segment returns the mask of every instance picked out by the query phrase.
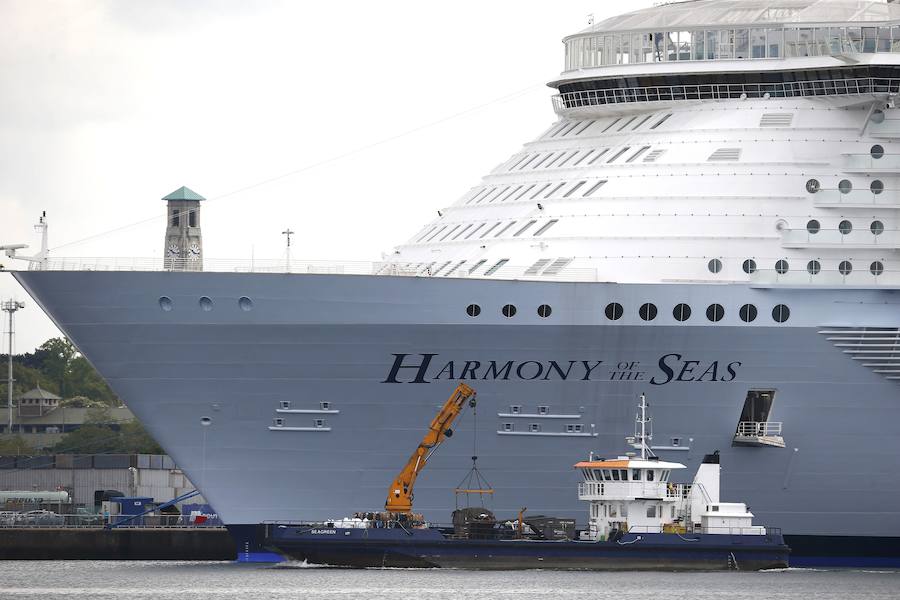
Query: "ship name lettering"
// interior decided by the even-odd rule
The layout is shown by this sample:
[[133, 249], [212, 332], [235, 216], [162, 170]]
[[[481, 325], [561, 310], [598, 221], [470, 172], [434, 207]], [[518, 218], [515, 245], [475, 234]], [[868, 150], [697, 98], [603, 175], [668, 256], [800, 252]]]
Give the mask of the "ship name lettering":
[[499, 380], [508, 381], [512, 376], [520, 380], [530, 381], [539, 379], [544, 381], [555, 380], [565, 381], [571, 378], [578, 378], [582, 381], [591, 381], [593, 372], [604, 362], [602, 360], [560, 361], [552, 360], [546, 361], [528, 360], [519, 362], [515, 361], [486, 361], [468, 360], [463, 362], [451, 360], [445, 363], [436, 372], [430, 368], [437, 353], [421, 353], [417, 355], [402, 353], [393, 353], [394, 361], [386, 378], [382, 383], [429, 383], [433, 380], [447, 379], [478, 380]]
[[309, 532], [312, 534], [317, 534], [336, 535], [336, 530], [332, 529], [313, 529]]
[[725, 366], [726, 374], [719, 376], [719, 361], [715, 360], [704, 366], [702, 361], [696, 360], [684, 360], [681, 354], [671, 353], [662, 356], [659, 360], [658, 365], [664, 376], [658, 379], [656, 375], [649, 380], [652, 385], [663, 385], [673, 381], [684, 382], [729, 382], [734, 380], [737, 375], [736, 369], [742, 365], [741, 361], [732, 361]]

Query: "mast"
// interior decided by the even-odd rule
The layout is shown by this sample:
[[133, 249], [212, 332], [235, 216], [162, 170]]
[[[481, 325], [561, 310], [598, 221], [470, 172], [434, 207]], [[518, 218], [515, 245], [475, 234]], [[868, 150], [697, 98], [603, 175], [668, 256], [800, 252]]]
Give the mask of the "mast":
[[[635, 431], [635, 447], [640, 449], [642, 459], [646, 460], [650, 456], [655, 456], [650, 447], [648, 442], [652, 440], [652, 418], [648, 416], [647, 411], [648, 405], [646, 401], [645, 394], [640, 394], [639, 412], [636, 416]], [[647, 424], [651, 424], [649, 434], [647, 428]]]

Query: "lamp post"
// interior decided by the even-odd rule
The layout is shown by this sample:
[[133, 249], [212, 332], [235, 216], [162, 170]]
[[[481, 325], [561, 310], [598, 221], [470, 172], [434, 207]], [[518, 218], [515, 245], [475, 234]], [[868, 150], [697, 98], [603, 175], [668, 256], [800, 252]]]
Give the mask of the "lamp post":
[[290, 272], [290, 255], [291, 237], [295, 232], [288, 228], [281, 233], [286, 236], [286, 268], [287, 272]]
[[8, 366], [8, 433], [12, 434], [13, 422], [13, 411], [12, 407], [13, 391], [13, 359], [14, 313], [18, 310], [25, 307], [24, 302], [13, 300], [9, 300], [2, 303], [2, 311], [9, 313], [9, 343]]

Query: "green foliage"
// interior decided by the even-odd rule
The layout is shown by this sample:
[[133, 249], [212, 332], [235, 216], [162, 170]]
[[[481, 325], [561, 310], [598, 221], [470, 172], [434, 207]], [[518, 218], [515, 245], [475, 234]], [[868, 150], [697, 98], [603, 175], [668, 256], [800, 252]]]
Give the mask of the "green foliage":
[[49, 453], [74, 453], [78, 454], [103, 453], [130, 454], [134, 453], [147, 454], [165, 454], [164, 450], [160, 447], [139, 422], [133, 421], [119, 424], [92, 422], [87, 422], [76, 430], [65, 435], [61, 441], [49, 449]]
[[34, 453], [34, 449], [19, 435], [12, 436], [6, 436], [0, 437], [0, 455], [29, 455]]

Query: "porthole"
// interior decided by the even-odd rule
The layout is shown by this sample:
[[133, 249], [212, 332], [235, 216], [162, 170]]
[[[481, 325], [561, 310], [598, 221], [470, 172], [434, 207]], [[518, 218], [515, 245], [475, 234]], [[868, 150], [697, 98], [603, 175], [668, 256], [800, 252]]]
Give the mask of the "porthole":
[[869, 117], [872, 122], [878, 124], [882, 123], [885, 119], [885, 114], [882, 109], [877, 109], [872, 112], [871, 117]]
[[203, 427], [208, 426], [212, 424], [212, 420], [210, 417], [205, 416], [200, 418], [200, 423]]
[[716, 274], [721, 272], [723, 266], [722, 262], [717, 258], [713, 258], [708, 263], [708, 270], [712, 273]]
[[874, 144], [870, 149], [870, 153], [871, 157], [875, 159], [881, 159], [884, 155], [884, 147], [878, 144]]
[[673, 311], [673, 315], [676, 320], [680, 321], [684, 321], [689, 319], [691, 315], [691, 309], [689, 305], [684, 303], [680, 303], [674, 307]]
[[810, 260], [807, 264], [806, 268], [809, 274], [814, 275], [818, 274], [821, 270], [821, 263], [817, 260]]
[[160, 307], [162, 311], [168, 312], [173, 309], [173, 302], [169, 297], [161, 296], [158, 301]]
[[739, 310], [739, 315], [742, 321], [747, 322], [751, 322], [755, 320], [757, 316], [757, 308], [752, 304], [744, 304]]
[[839, 224], [838, 228], [841, 234], [845, 235], [849, 234], [852, 230], [852, 223], [848, 220], [842, 220]]
[[742, 268], [745, 273], [750, 274], [754, 273], [757, 269], [756, 261], [752, 259], [747, 259], [743, 261]]
[[884, 190], [884, 183], [880, 180], [873, 180], [870, 185], [870, 191], [876, 195], [881, 194]]
[[870, 225], [870, 230], [873, 235], [878, 235], [882, 234], [884, 230], [884, 223], [878, 220], [874, 220]]
[[786, 274], [789, 270], [789, 265], [788, 261], [784, 259], [779, 259], [775, 265], [775, 269], [778, 274]]
[[646, 303], [641, 306], [639, 310], [639, 317], [645, 321], [651, 321], [655, 319], [657, 315], [657, 308], [654, 304], [650, 303]]
[[820, 182], [815, 179], [809, 179], [806, 183], [806, 189], [809, 193], [813, 194], [819, 191], [820, 187]]
[[849, 260], [845, 260], [840, 262], [839, 267], [839, 271], [843, 276], [849, 275], [852, 271], [852, 264]]
[[503, 315], [508, 318], [512, 317], [516, 314], [517, 310], [515, 306], [511, 304], [508, 304], [503, 306], [501, 311]]
[[550, 316], [552, 312], [551, 305], [543, 304], [538, 307], [537, 312], [538, 316], [542, 318], [546, 318]]
[[806, 227], [808, 233], [812, 234], [816, 234], [820, 231], [821, 227], [819, 220], [812, 219], [807, 222]]
[[241, 310], [246, 312], [251, 311], [253, 307], [253, 303], [251, 299], [247, 297], [241, 297], [238, 302], [239, 306]]
[[781, 323], [785, 322], [790, 318], [790, 312], [789, 307], [783, 304], [779, 304], [774, 307], [772, 311], [772, 317], [776, 322]]
[[872, 275], [877, 276], [881, 275], [884, 271], [884, 264], [880, 261], [873, 261], [870, 265], [870, 271]]
[[470, 317], [477, 317], [481, 314], [481, 309], [479, 305], [475, 304], [469, 304], [466, 308], [466, 314]]
[[615, 321], [620, 319], [623, 315], [623, 307], [621, 304], [613, 302], [615, 303], [609, 303], [605, 308], [605, 314], [607, 319]]
[[843, 194], [849, 194], [852, 190], [852, 183], [848, 180], [844, 179], [839, 182], [838, 187], [839, 191]]
[[706, 315], [709, 321], [713, 322], [717, 322], [721, 320], [724, 316], [724, 307], [719, 304], [712, 304], [708, 306], [706, 311]]
[[199, 300], [199, 306], [203, 311], [208, 312], [212, 310], [213, 304], [212, 300], [208, 297], [203, 296]]

